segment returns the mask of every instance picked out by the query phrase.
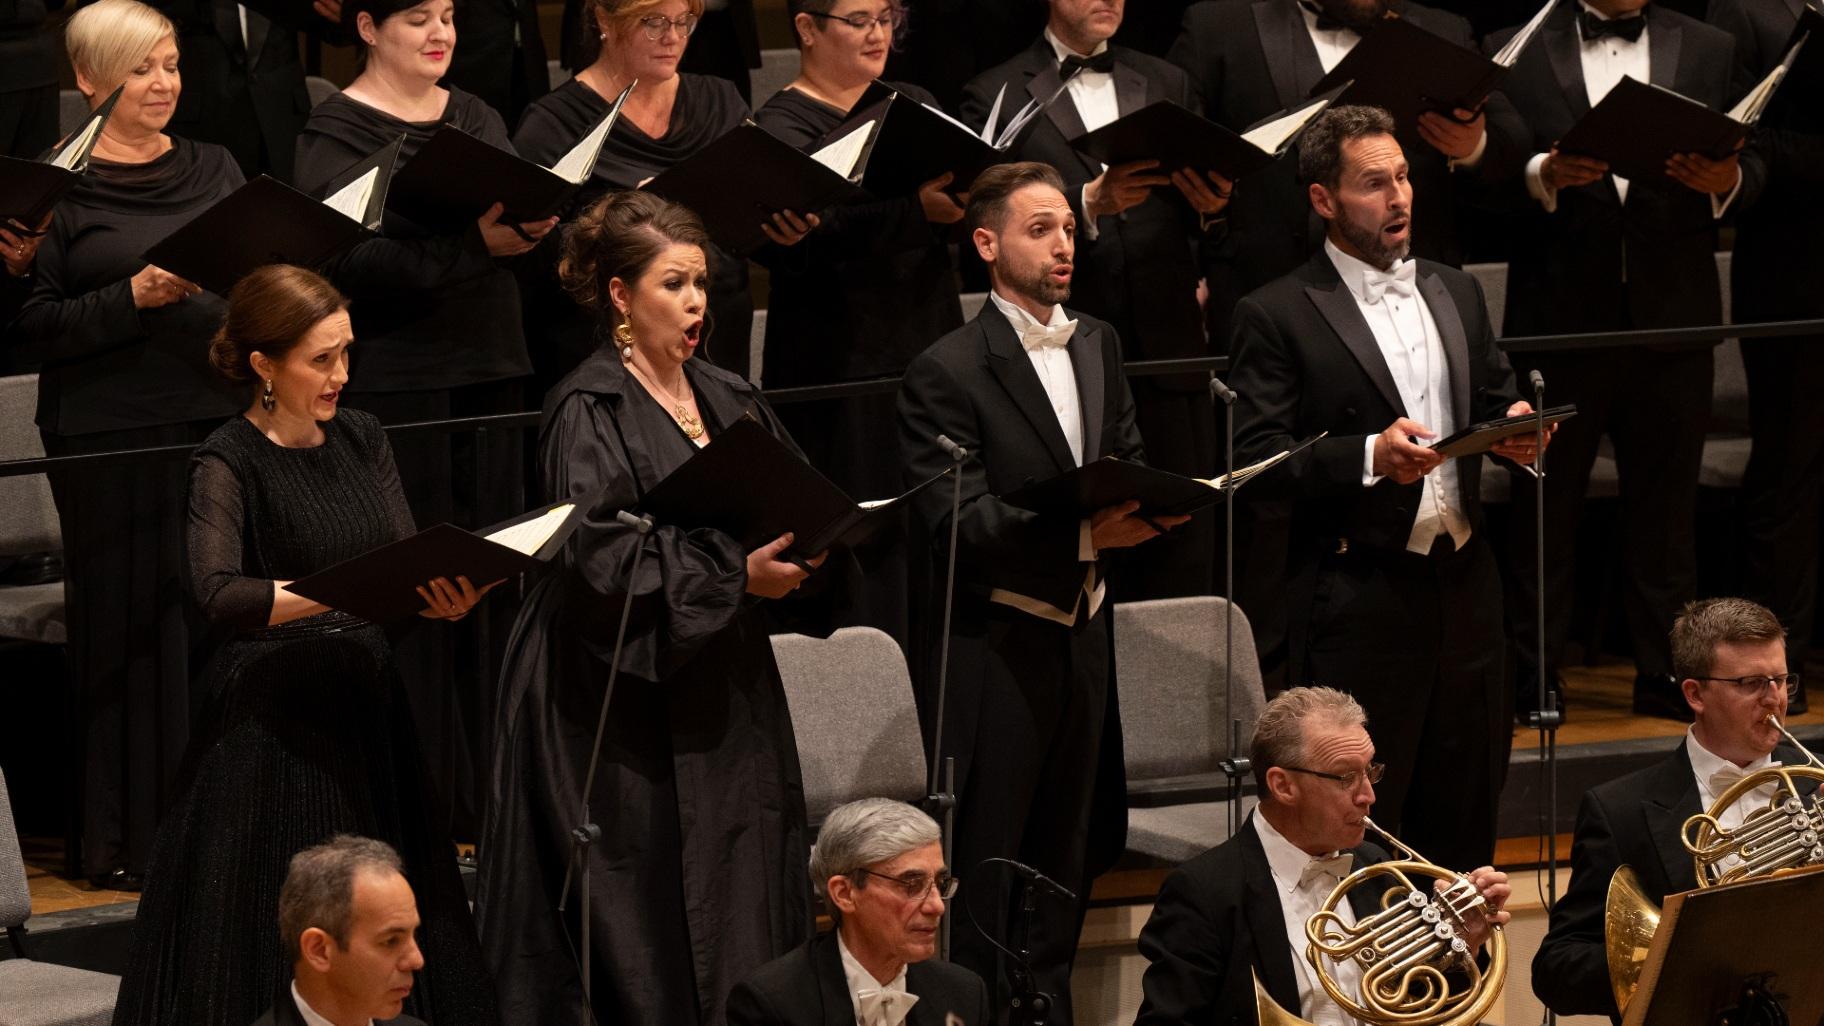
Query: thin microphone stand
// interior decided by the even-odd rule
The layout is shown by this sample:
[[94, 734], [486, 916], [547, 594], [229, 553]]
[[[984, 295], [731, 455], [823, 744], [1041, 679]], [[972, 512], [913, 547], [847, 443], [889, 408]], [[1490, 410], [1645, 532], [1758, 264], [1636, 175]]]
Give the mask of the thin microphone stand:
[[1224, 663], [1225, 709], [1230, 717], [1228, 755], [1219, 765], [1229, 784], [1229, 836], [1234, 836], [1240, 831], [1242, 778], [1251, 772], [1251, 761], [1240, 753], [1240, 719], [1234, 713], [1234, 660], [1233, 627], [1235, 603], [1234, 582], [1234, 525], [1236, 496], [1234, 442], [1235, 431], [1234, 406], [1238, 395], [1213, 373], [1209, 376], [1212, 399], [1223, 403], [1225, 416], [1226, 475], [1223, 488], [1228, 493], [1225, 508], [1225, 636]]
[[[956, 564], [962, 464], [968, 459], [968, 451], [940, 433], [934, 440], [952, 459], [951, 475], [953, 484], [938, 677], [932, 754], [928, 769], [928, 801], [943, 814], [943, 857], [946, 865], [953, 865], [955, 819], [957, 803], [954, 758], [944, 754], [943, 737]], [[947, 913], [941, 922], [938, 956], [948, 961], [951, 945], [951, 917]], [[943, 777], [941, 791], [939, 785], [940, 765]]]
[[[1546, 871], [1548, 915], [1557, 900], [1556, 876], [1558, 861], [1556, 844], [1558, 765], [1555, 737], [1564, 720], [1556, 692], [1547, 688], [1545, 584], [1545, 461], [1544, 378], [1536, 368], [1528, 374], [1533, 393], [1536, 451], [1533, 465], [1521, 467], [1534, 478], [1535, 526], [1535, 545], [1536, 709], [1527, 715], [1528, 725], [1538, 729], [1541, 772], [1547, 779], [1545, 818], [1548, 858]], [[1556, 1024], [1556, 1014], [1548, 1007], [1544, 1015], [1545, 1026]]]
[[597, 1021], [592, 1005], [591, 914], [592, 890], [590, 848], [601, 836], [601, 828], [591, 818], [590, 801], [598, 769], [610, 706], [617, 679], [646, 540], [656, 525], [650, 517], [619, 510], [615, 515], [617, 520], [636, 532], [637, 539], [628, 580], [627, 594], [618, 623], [610, 668], [601, 704], [579, 810], [579, 825], [571, 831], [572, 851], [556, 910], [561, 918], [566, 909], [576, 868], [581, 865], [581, 903], [579, 911], [581, 924], [581, 950], [577, 960], [585, 1006], [592, 1020]]

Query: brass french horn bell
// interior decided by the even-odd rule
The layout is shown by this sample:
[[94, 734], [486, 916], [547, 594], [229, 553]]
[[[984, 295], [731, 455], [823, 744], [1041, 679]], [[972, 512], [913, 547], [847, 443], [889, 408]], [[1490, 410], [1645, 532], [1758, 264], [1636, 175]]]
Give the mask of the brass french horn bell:
[[[1306, 957], [1326, 992], [1347, 1015], [1375, 1026], [1475, 1026], [1497, 1001], [1507, 971], [1507, 944], [1501, 927], [1491, 924], [1487, 943], [1490, 964], [1482, 969], [1464, 938], [1470, 913], [1486, 909], [1486, 901], [1466, 876], [1431, 863], [1368, 819], [1363, 822], [1399, 850], [1404, 858], [1363, 867], [1339, 882], [1306, 925]], [[1337, 911], [1356, 887], [1385, 878], [1392, 880], [1382, 897], [1380, 910], [1347, 926]], [[1308, 1022], [1278, 1005], [1255, 976], [1255, 993], [1260, 1026], [1311, 1026]], [[1337, 981], [1336, 966], [1352, 961], [1361, 969], [1361, 984], [1350, 993]], [[1447, 884], [1441, 891], [1431, 885], [1437, 880]]]

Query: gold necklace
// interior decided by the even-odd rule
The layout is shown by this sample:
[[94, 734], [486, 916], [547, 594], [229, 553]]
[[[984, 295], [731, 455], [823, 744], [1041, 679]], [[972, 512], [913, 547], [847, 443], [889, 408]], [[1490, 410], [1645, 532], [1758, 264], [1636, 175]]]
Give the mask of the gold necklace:
[[[674, 406], [673, 415], [680, 429], [687, 439], [694, 441], [703, 435], [705, 429], [699, 418], [691, 415], [685, 402], [650, 378], [635, 364], [629, 361], [628, 365], [640, 380], [652, 390], [662, 394], [664, 398]], [[688, 380], [686, 376], [686, 400], [691, 398], [688, 394]]]

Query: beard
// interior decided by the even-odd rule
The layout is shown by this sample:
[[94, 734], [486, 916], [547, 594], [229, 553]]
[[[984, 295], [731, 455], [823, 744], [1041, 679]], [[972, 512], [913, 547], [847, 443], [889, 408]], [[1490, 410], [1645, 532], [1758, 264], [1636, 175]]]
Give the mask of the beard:
[[1411, 237], [1410, 229], [1405, 238], [1397, 242], [1389, 242], [1378, 225], [1372, 227], [1360, 224], [1346, 215], [1338, 218], [1337, 223], [1340, 234], [1369, 262], [1383, 269], [1390, 268], [1407, 257], [1410, 251]]
[[1364, 33], [1385, 17], [1391, 5], [1391, 0], [1317, 0], [1325, 14], [1360, 34]]
[[1070, 283], [1059, 283], [1051, 277], [1051, 271], [1060, 265], [1054, 263], [1043, 263], [1021, 268], [1010, 276], [1010, 283], [1022, 294], [1046, 304], [1061, 304], [1069, 299], [1071, 292]]

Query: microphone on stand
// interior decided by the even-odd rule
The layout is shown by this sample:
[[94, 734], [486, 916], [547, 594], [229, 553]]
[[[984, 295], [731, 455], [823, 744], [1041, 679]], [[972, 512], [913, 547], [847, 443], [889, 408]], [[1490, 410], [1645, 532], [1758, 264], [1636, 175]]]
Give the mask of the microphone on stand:
[[1233, 618], [1235, 603], [1234, 580], [1234, 523], [1236, 498], [1234, 442], [1234, 406], [1239, 396], [1216, 375], [1210, 374], [1210, 390], [1213, 401], [1223, 403], [1225, 419], [1226, 498], [1224, 518], [1225, 530], [1225, 642], [1224, 661], [1225, 705], [1230, 717], [1228, 757], [1219, 763], [1229, 782], [1229, 825], [1230, 837], [1239, 832], [1241, 820], [1241, 781], [1251, 770], [1250, 760], [1241, 755], [1240, 722], [1234, 715], [1234, 674]]
[[1076, 901], [1075, 893], [1044, 874], [1035, 868], [1012, 859], [997, 859], [1030, 881], [1046, 886], [1068, 901]]
[[[945, 582], [933, 745], [929, 768], [928, 799], [943, 815], [943, 856], [946, 865], [952, 865], [957, 799], [954, 776], [954, 759], [944, 755], [943, 739], [951, 628], [952, 624], [962, 465], [970, 457], [967, 449], [940, 433], [933, 439], [951, 459], [952, 497]], [[947, 913], [941, 923], [939, 957], [948, 960], [951, 937], [951, 918]], [[939, 784], [940, 766], [943, 776], [941, 790]]]
[[[1556, 876], [1558, 861], [1556, 844], [1558, 765], [1556, 735], [1564, 715], [1558, 705], [1556, 692], [1548, 688], [1546, 666], [1545, 551], [1545, 456], [1546, 434], [1544, 416], [1545, 383], [1541, 370], [1529, 370], [1528, 379], [1533, 395], [1536, 447], [1533, 465], [1525, 469], [1534, 477], [1535, 507], [1535, 606], [1537, 707], [1527, 715], [1528, 724], [1539, 731], [1541, 769], [1548, 781], [1544, 790], [1546, 805], [1546, 829], [1548, 861], [1546, 869], [1547, 912], [1555, 905], [1557, 898]], [[1556, 1024], [1556, 1014], [1547, 1008], [1543, 1020], [1545, 1026]]]

